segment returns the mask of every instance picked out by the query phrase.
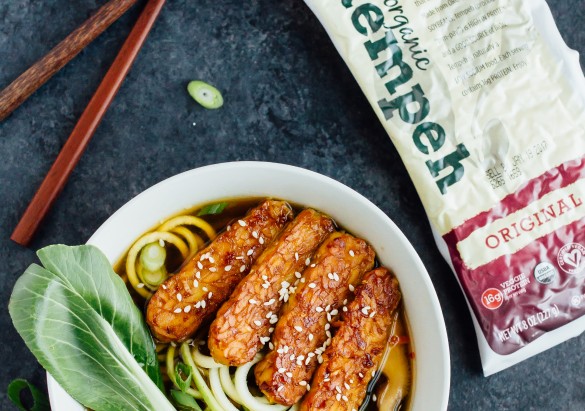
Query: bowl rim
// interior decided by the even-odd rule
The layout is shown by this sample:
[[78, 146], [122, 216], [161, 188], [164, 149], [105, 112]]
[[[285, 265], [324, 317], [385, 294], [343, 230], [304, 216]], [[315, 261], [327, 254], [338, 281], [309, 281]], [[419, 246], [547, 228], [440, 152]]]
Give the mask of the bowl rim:
[[[238, 174], [244, 170], [251, 170], [262, 173], [287, 173], [299, 178], [315, 181], [352, 198], [366, 208], [378, 219], [386, 224], [394, 236], [396, 240], [407, 252], [412, 264], [412, 272], [416, 272], [419, 278], [423, 283], [427, 299], [431, 307], [429, 314], [436, 324], [434, 344], [439, 348], [440, 357], [435, 359], [434, 378], [433, 383], [442, 397], [436, 399], [437, 410], [443, 411], [447, 409], [449, 397], [451, 372], [449, 347], [444, 319], [437, 295], [428, 273], [417, 252], [397, 225], [380, 209], [364, 196], [351, 188], [327, 176], [310, 170], [295, 166], [272, 162], [250, 161], [237, 161], [214, 164], [191, 169], [164, 179], [136, 195], [112, 214], [108, 218], [94, 233], [86, 243], [102, 248], [106, 246], [110, 247], [107, 251], [103, 250], [111, 261], [115, 262], [119, 259], [127, 247], [111, 246], [107, 241], [113, 226], [123, 215], [136, 208], [149, 197], [154, 198], [156, 193], [164, 191], [178, 182], [195, 178], [200, 174], [213, 173], [234, 173]], [[65, 402], [68, 406], [67, 411], [82, 411], [83, 407], [68, 395], [64, 389], [47, 372], [47, 383], [51, 405], [62, 409]], [[418, 391], [424, 390], [419, 384], [415, 384], [412, 408], [414, 410]], [[418, 379], [419, 361], [415, 361], [415, 383]], [[171, 214], [158, 216], [159, 220], [166, 217]], [[294, 201], [294, 199], [284, 196], [283, 199]], [[151, 227], [151, 225], [138, 233], [138, 235]], [[221, 199], [216, 197], [216, 201]], [[416, 347], [416, 337], [414, 343]]]

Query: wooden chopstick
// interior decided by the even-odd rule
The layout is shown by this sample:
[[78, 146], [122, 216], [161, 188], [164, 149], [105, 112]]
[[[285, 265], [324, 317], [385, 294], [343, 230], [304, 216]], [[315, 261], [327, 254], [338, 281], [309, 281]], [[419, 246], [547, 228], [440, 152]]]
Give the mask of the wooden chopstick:
[[36, 230], [65, 184], [69, 176], [80, 158], [131, 67], [138, 53], [161, 10], [166, 0], [149, 0], [128, 37], [94, 95], [83, 113], [74, 129], [12, 234], [11, 239], [22, 245], [28, 245]]
[[0, 121], [2, 121], [39, 88], [122, 15], [138, 1], [136, 0], [111, 0], [96, 11], [93, 15], [43, 57], [0, 92]]

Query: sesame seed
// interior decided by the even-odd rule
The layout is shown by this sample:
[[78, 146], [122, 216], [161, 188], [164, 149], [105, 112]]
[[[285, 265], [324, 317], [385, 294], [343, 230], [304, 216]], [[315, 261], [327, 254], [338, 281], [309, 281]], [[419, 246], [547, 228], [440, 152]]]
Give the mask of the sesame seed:
[[237, 260], [244, 260], [245, 257], [243, 256], [238, 256], [234, 258]]
[[292, 362], [293, 361], [295, 360], [295, 355], [293, 354], [291, 354], [289, 358]]
[[199, 269], [203, 269], [203, 264], [199, 261], [198, 260], [197, 265]]
[[162, 248], [163, 247], [165, 246], [165, 243], [163, 239], [159, 239], [159, 244]]
[[318, 358], [318, 363], [321, 364], [322, 364], [324, 360], [323, 361], [323, 357], [319, 355]]
[[339, 281], [340, 280], [339, 276], [335, 271], [333, 274], [333, 277], [335, 281]]
[[268, 289], [270, 287], [270, 283], [266, 282], [262, 284], [262, 286], [264, 289]]
[[257, 326], [261, 326], [262, 324], [260, 320], [254, 320], [254, 324]]
[[333, 311], [332, 309], [330, 313], [333, 317], [334, 316], [338, 314], [338, 310], [336, 309], [333, 309]]
[[314, 337], [312, 333], [310, 333], [308, 337], [309, 341], [312, 341]]
[[328, 273], [327, 275], [329, 279], [333, 280], [334, 278], [332, 273]]
[[305, 263], [306, 266], [309, 266], [310, 262], [310, 258], [306, 258]]
[[362, 379], [364, 378], [364, 376], [361, 372], [357, 374], [359, 375], [358, 376]]
[[332, 317], [330, 313], [327, 313], [327, 321], [330, 322], [332, 321]]
[[264, 337], [260, 337], [260, 339], [259, 339], [262, 345], [266, 344], [270, 339], [270, 337], [266, 336]]
[[310, 391], [310, 386], [311, 385], [307, 384], [307, 391]]
[[325, 308], [326, 311], [330, 311], [331, 307], [331, 305], [327, 305]]
[[328, 337], [328, 341], [326, 342], [330, 343], [331, 335], [331, 333], [328, 329], [326, 332], [326, 336]]
[[180, 308], [176, 308], [174, 311], [174, 313], [181, 313], [182, 311], [182, 309]]
[[283, 349], [281, 348], [280, 348], [276, 350], [278, 354], [282, 354], [283, 353]]
[[146, 285], [143, 283], [138, 283], [137, 286], [138, 288], [142, 288]]
[[291, 372], [287, 372], [286, 375], [287, 376], [290, 378], [294, 377], [293, 376], [293, 373]]
[[278, 317], [274, 315], [273, 318], [272, 316], [269, 322], [270, 324], [274, 324], [278, 322]]
[[316, 265], [317, 264], [311, 264], [310, 267], [314, 268]]
[[355, 287], [351, 284], [349, 285], [349, 289], [352, 293], [353, 292], [355, 291]]
[[310, 289], [311, 287], [313, 290], [316, 286], [317, 285], [313, 283], [309, 283], [308, 285]]
[[194, 304], [194, 308], [198, 309], [199, 308], [201, 307], [201, 301], [198, 301], [198, 302]]
[[329, 330], [331, 325], [328, 323], [326, 324], [325, 325], [325, 330]]
[[303, 330], [301, 326], [296, 326], [294, 327], [296, 331], [301, 332], [303, 331], [301, 330]]
[[282, 385], [278, 387], [277, 392], [279, 392], [284, 389], [284, 385], [283, 387]]
[[370, 313], [370, 318], [373, 318], [375, 316], [376, 312], [374, 311]]
[[257, 239], [258, 238], [258, 234], [257, 231], [253, 231], [252, 234], [253, 237]]
[[349, 253], [350, 256], [353, 257], [355, 256], [355, 252], [352, 250], [350, 250]]
[[344, 299], [342, 304], [345, 305], [347, 304], [348, 300], [346, 299]]
[[244, 272], [246, 269], [246, 265], [242, 265], [240, 268], [240, 273]]
[[298, 358], [296, 359], [301, 361], [305, 359], [305, 356], [303, 355], [301, 355], [297, 357]]
[[295, 255], [295, 260], [298, 261], [299, 257], [299, 256], [298, 252], [295, 252], [294, 257]]
[[265, 307], [266, 306], [272, 305], [275, 301], [275, 299], [273, 298], [269, 300], [270, 301], [264, 302]]
[[215, 263], [215, 259], [213, 257], [209, 256], [208, 256], [208, 258], [211, 264], [212, 262], [212, 264]]
[[351, 378], [349, 381], [350, 384], [353, 384], [354, 382], [353, 378], [352, 380]]
[[167, 288], [168, 287], [164, 284], [163, 283], [162, 287], [165, 291]]
[[271, 342], [269, 342], [269, 349], [272, 350], [274, 349], [274, 344]]
[[284, 282], [281, 282], [281, 287], [284, 288], [288, 288], [290, 285], [290, 283], [286, 281], [282, 281]]
[[186, 313], [190, 312], [191, 308], [191, 305], [187, 305], [184, 309], [185, 314]]
[[336, 400], [339, 401], [341, 400], [341, 395], [342, 394], [338, 393], [336, 395]]
[[329, 382], [330, 380], [330, 378], [324, 378], [323, 382]]
[[172, 341], [171, 342], [171, 346], [176, 347], [176, 343]]
[[286, 345], [282, 347], [284, 348], [283, 349], [284, 353], [288, 353], [289, 349], [290, 348]]
[[301, 278], [301, 273], [299, 272], [295, 272], [295, 277], [299, 279]]
[[249, 299], [248, 303], [249, 302], [251, 304], [258, 304], [258, 303], [257, 301], [253, 299]]
[[369, 308], [365, 307], [361, 309], [361, 311], [364, 315], [368, 315], [368, 309]]
[[207, 301], [203, 300], [201, 302], [201, 308], [205, 308], [206, 306], [206, 302]]
[[373, 394], [372, 399], [373, 402], [376, 402], [377, 401], [377, 397], [376, 394]]
[[197, 271], [195, 275], [197, 279], [201, 279], [201, 275], [200, 271]]
[[268, 333], [272, 333], [274, 331], [274, 327], [270, 327], [268, 331], [270, 332]]
[[314, 309], [318, 312], [322, 312], [324, 311], [322, 307], [319, 306]]
[[208, 298], [211, 299], [213, 295], [213, 292], [209, 292], [208, 294]]
[[198, 288], [199, 284], [197, 280], [195, 279], [193, 282], [194, 287], [197, 288]]
[[299, 384], [301, 386], [306, 386], [307, 384], [307, 382], [303, 380], [304, 381], [300, 381]]
[[375, 368], [373, 371], [372, 369], [372, 377], [375, 377], [376, 372]]
[[347, 310], [349, 309], [345, 306], [341, 309], [345, 312], [349, 311]]
[[280, 373], [284, 373], [286, 372], [286, 368], [279, 368], [278, 371]]
[[300, 281], [301, 283], [305, 283], [305, 278], [301, 278]]
[[210, 267], [209, 270], [211, 272], [216, 272], [217, 270], [217, 268], [215, 267]]
[[269, 312], [266, 316], [267, 319], [271, 318], [273, 314], [272, 312]]
[[251, 249], [247, 251], [247, 256], [251, 256], [253, 253], [253, 249]]
[[202, 289], [204, 292], [208, 292], [209, 291], [207, 287], [203, 286]]
[[344, 395], [342, 397], [343, 401], [347, 401], [346, 402], [348, 401], [348, 397]]
[[239, 225], [243, 227], [245, 227], [247, 225], [245, 221], [241, 220], [238, 220]]
[[182, 295], [181, 293], [177, 293], [176, 297], [179, 302], [182, 301]]
[[349, 384], [348, 384], [344, 382], [344, 386], [348, 391], [350, 388]]
[[226, 272], [231, 270], [232, 266], [230, 265], [226, 265], [224, 269]]
[[259, 240], [259, 242], [261, 245], [264, 244], [265, 241], [263, 237], [260, 237]]
[[336, 386], [335, 389], [337, 392], [341, 394], [341, 392], [342, 392], [340, 387], [338, 386]]

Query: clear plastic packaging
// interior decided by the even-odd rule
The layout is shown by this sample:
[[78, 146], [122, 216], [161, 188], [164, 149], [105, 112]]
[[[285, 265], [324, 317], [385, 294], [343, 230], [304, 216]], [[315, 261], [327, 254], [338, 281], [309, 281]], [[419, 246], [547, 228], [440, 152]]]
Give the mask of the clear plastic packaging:
[[408, 170], [422, 200], [440, 250], [453, 269], [464, 292], [473, 317], [485, 376], [493, 374], [585, 331], [585, 123], [585, 82], [576, 53], [566, 47], [544, 0], [483, 0], [479, 1], [451, 0], [304, 0], [324, 26], [390, 136]]

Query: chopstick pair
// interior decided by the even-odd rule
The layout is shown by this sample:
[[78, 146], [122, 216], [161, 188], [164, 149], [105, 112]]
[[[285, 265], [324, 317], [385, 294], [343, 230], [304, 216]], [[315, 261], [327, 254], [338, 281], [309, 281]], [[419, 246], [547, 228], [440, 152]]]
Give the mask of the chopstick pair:
[[[167, 0], [149, 0], [125, 42], [69, 137], [16, 227], [11, 236], [12, 240], [24, 246], [28, 245], [41, 222], [63, 188], [69, 176], [78, 162], [86, 147], [122, 84], [163, 7]], [[116, 15], [125, 8], [126, 10], [137, 0], [113, 0], [104, 7], [116, 2]], [[81, 28], [69, 36], [75, 42], [86, 33]], [[82, 49], [76, 46], [76, 54]], [[33, 93], [34, 88], [26, 97]]]

